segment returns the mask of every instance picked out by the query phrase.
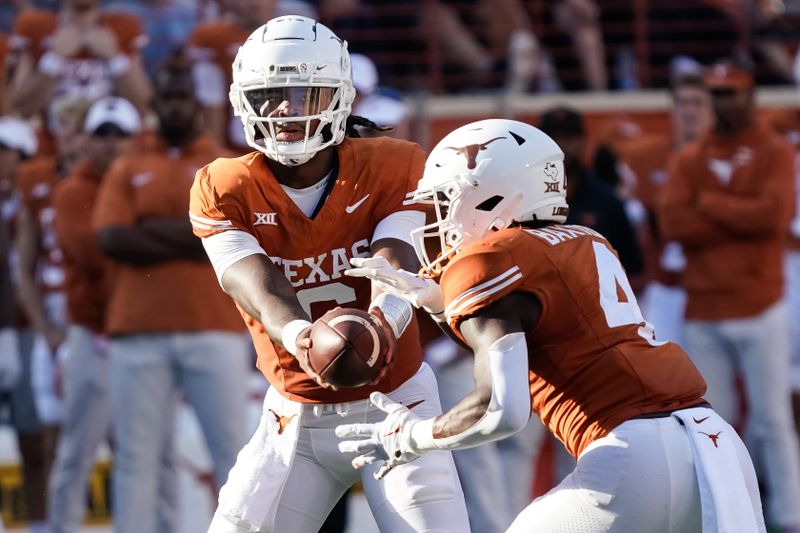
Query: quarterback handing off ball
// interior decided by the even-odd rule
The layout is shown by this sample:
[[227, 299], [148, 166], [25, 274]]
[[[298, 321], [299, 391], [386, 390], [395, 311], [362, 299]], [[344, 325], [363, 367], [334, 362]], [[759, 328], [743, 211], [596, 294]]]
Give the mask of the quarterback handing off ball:
[[346, 308], [337, 308], [328, 312], [313, 323], [310, 335], [312, 345], [309, 351], [309, 364], [326, 382], [338, 387], [358, 387], [373, 381], [385, 364], [390, 344], [376, 317], [360, 309]]

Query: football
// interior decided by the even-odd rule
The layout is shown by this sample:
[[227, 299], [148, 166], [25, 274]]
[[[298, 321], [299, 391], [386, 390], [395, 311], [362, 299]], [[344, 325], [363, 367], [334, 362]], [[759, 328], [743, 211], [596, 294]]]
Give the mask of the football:
[[338, 387], [352, 388], [364, 385], [374, 380], [385, 364], [389, 343], [376, 317], [360, 309], [348, 308], [337, 308], [328, 312], [314, 322], [310, 334], [312, 344], [309, 353], [309, 363], [312, 369], [320, 375], [324, 381]]

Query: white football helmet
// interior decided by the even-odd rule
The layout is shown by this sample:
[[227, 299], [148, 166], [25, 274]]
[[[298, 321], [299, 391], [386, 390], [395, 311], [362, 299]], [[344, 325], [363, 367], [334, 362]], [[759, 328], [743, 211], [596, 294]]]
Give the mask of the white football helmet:
[[[455, 130], [442, 139], [431, 152], [426, 162], [424, 173], [414, 194], [415, 202], [434, 205], [437, 218], [436, 222], [411, 231], [414, 247], [426, 273], [432, 275], [463, 246], [481, 239], [490, 232], [504, 229], [514, 222], [539, 221], [565, 222], [568, 211], [562, 150], [549, 136], [533, 126], [517, 121], [502, 119], [488, 119], [468, 124]], [[432, 238], [439, 239], [429, 251], [426, 246]], [[439, 257], [432, 257], [434, 249]]]
[[289, 166], [300, 165], [310, 160], [319, 150], [342, 142], [355, 91], [352, 84], [350, 59], [346, 42], [337, 37], [330, 29], [310, 18], [298, 16], [285, 16], [273, 19], [255, 31], [239, 49], [233, 64], [233, 78], [229, 95], [235, 114], [241, 118], [248, 144], [280, 163]]

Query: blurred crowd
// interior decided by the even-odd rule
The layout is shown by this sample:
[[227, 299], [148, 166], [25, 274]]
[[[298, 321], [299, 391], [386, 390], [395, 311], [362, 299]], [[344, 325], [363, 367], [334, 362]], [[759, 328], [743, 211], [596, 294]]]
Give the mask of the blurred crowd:
[[[800, 411], [800, 222], [794, 217], [800, 152], [800, 111], [772, 116], [755, 109], [754, 87], [800, 79], [798, 47], [800, 4], [794, 0], [636, 2], [627, 0], [440, 0], [31, 0], [0, 3], [0, 56], [6, 65], [0, 77], [0, 255], [0, 345], [0, 384], [20, 449], [30, 531], [75, 533], [83, 519], [86, 483], [100, 442], [115, 434], [115, 519], [121, 532], [142, 530], [137, 508], [159, 509], [155, 520], [167, 530], [174, 519], [174, 491], [163, 489], [174, 465], [170, 450], [173, 409], [183, 399], [194, 407], [213, 460], [213, 484], [218, 490], [248, 435], [244, 413], [253, 353], [237, 310], [221, 290], [186, 216], [190, 185], [197, 169], [216, 157], [248, 151], [239, 118], [233, 116], [228, 95], [232, 62], [239, 45], [263, 22], [277, 15], [300, 14], [322, 19], [350, 43], [356, 99], [353, 113], [393, 129], [388, 134], [411, 139], [409, 108], [401, 96], [411, 90], [548, 92], [669, 87], [673, 99], [668, 131], [646, 131], [623, 119], [609, 124], [598, 146], [588, 146], [585, 118], [575, 109], [558, 106], [542, 114], [536, 124], [558, 142], [564, 151], [570, 209], [568, 222], [597, 228], [615, 247], [658, 339], [683, 343], [709, 383], [708, 399], [724, 418], [744, 429], [761, 474], [769, 520], [787, 531], [800, 531], [800, 462], [795, 425]], [[528, 430], [497, 444], [456, 453], [475, 532], [501, 531], [529, 500], [543, 430], [535, 419]], [[472, 366], [463, 351], [430, 332], [427, 358], [438, 374], [445, 409], [462, 397]], [[708, 66], [724, 56], [732, 62]]]
[[[403, 91], [471, 92], [501, 89], [520, 92], [547, 92], [583, 90], [624, 90], [666, 87], [688, 57], [706, 64], [722, 57], [732, 57], [755, 72], [758, 85], [794, 83], [800, 75], [800, 61], [797, 54], [800, 31], [800, 2], [796, 0], [678, 0], [666, 3], [647, 0], [163, 0], [99, 0], [101, 9], [122, 12], [120, 51], [138, 50], [144, 71], [152, 76], [157, 65], [176, 47], [191, 43], [214, 50], [207, 59], [221, 64], [233, 55], [229, 49], [255, 28], [256, 21], [283, 14], [299, 14], [316, 17], [349, 42], [351, 52], [366, 54], [374, 61], [383, 83]], [[0, 5], [0, 52], [8, 51], [6, 62], [13, 71], [28, 38], [37, 56], [37, 36], [28, 33], [37, 18], [18, 18], [21, 11], [42, 10], [41, 16], [63, 10], [60, 0], [5, 0]], [[69, 37], [62, 32], [56, 44], [69, 46]], [[98, 42], [100, 55], [117, 52]], [[55, 28], [42, 27], [40, 40]], [[126, 35], [129, 30], [142, 35]]]

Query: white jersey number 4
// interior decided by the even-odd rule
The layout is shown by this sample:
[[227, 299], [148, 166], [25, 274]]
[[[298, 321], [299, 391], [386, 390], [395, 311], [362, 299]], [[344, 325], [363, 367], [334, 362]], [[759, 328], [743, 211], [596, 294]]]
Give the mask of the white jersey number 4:
[[[660, 346], [665, 342], [655, 340], [655, 331], [652, 325], [645, 321], [623, 268], [618, 259], [614, 254], [605, 244], [594, 241], [593, 245], [598, 275], [600, 304], [605, 316], [608, 326], [612, 328], [626, 325], [639, 324], [638, 334], [653, 346]], [[622, 302], [617, 289], [621, 289], [625, 298]]]

